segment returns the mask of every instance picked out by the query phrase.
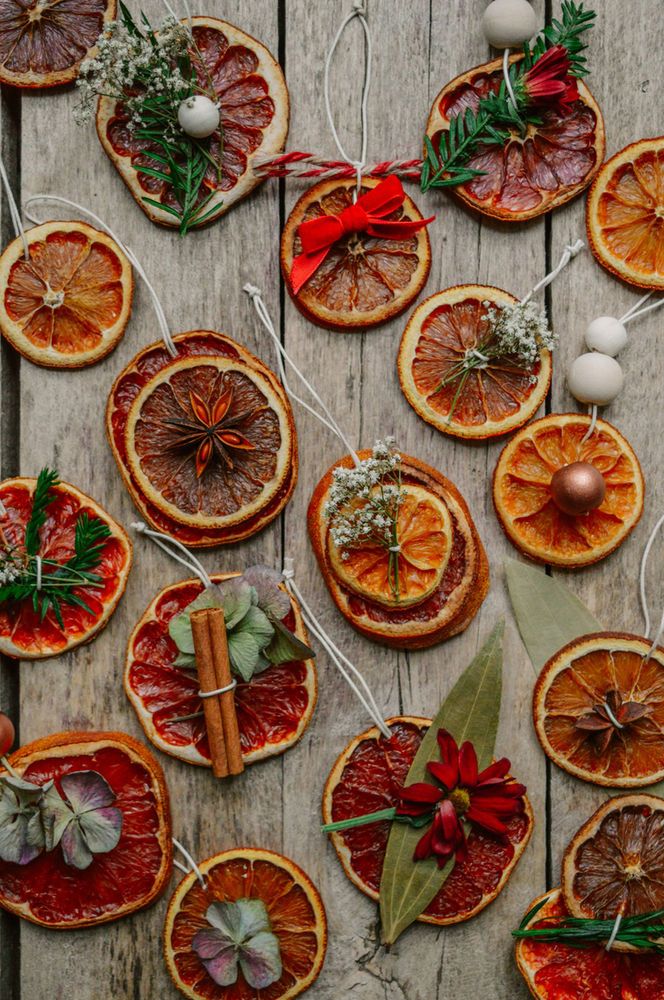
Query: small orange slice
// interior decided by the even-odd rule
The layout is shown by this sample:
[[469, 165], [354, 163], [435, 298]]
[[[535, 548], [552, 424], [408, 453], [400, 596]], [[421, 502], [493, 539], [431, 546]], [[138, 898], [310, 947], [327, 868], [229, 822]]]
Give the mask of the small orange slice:
[[[327, 944], [327, 925], [324, 907], [318, 891], [304, 871], [288, 859], [274, 852], [251, 848], [240, 848], [218, 854], [200, 863], [198, 867], [205, 882], [205, 890], [193, 872], [184, 877], [173, 894], [166, 915], [163, 940], [167, 967], [175, 986], [190, 1000], [291, 1000], [308, 989], [317, 978], [323, 965]], [[198, 931], [209, 926], [206, 917], [207, 908], [216, 901], [235, 901], [241, 898], [261, 899], [266, 907], [272, 931], [278, 939], [283, 970], [281, 978], [265, 990], [252, 990], [240, 971], [236, 983], [221, 988], [212, 979], [192, 947], [193, 938]]]
[[600, 785], [626, 788], [644, 786], [664, 779], [664, 649], [655, 649], [650, 655], [651, 641], [638, 636], [607, 632], [584, 636], [570, 643], [553, 656], [543, 667], [534, 691], [533, 712], [537, 736], [547, 756], [560, 767], [576, 777]]
[[664, 289], [664, 137], [640, 140], [625, 147], [603, 165], [596, 178], [588, 195], [586, 223], [591, 249], [599, 263], [609, 271], [631, 284], [641, 288], [657, 290]]
[[[535, 421], [518, 432], [507, 444], [500, 455], [493, 477], [493, 499], [498, 518], [507, 536], [520, 551], [537, 561], [570, 568], [575, 568], [599, 561], [617, 548], [631, 532], [642, 514], [645, 486], [638, 459], [626, 439], [609, 422], [598, 420], [593, 434], [584, 442], [591, 418], [580, 414], [552, 414]], [[551, 480], [557, 470], [577, 460], [594, 464], [606, 481], [605, 499], [598, 508], [585, 515], [572, 516], [559, 509], [552, 499]]]
[[[331, 564], [339, 580], [350, 589], [361, 596], [390, 607], [407, 607], [425, 600], [439, 585], [448, 563], [452, 544], [452, 525], [449, 511], [433, 493], [409, 483], [397, 517], [397, 534], [400, 550], [397, 554], [398, 574], [394, 573], [390, 563], [390, 551], [383, 546], [370, 544], [339, 549], [328, 532], [328, 552]], [[394, 588], [398, 577], [398, 593]]]
[[404, 396], [419, 416], [442, 432], [453, 436], [470, 439], [485, 439], [505, 434], [525, 424], [536, 412], [545, 399], [551, 379], [551, 354], [545, 349], [533, 369], [526, 370], [516, 357], [508, 356], [492, 359], [483, 367], [477, 367], [464, 379], [455, 378], [447, 382], [469, 352], [487, 347], [492, 343], [487, 314], [492, 307], [497, 310], [517, 302], [515, 297], [497, 288], [478, 285], [459, 285], [432, 295], [416, 308], [403, 333], [397, 361], [398, 374]]
[[122, 338], [131, 312], [133, 289], [132, 271], [128, 260], [115, 241], [106, 234], [82, 222], [66, 222], [56, 221], [36, 226], [26, 233], [30, 258], [25, 258], [21, 237], [14, 239], [0, 257], [0, 286], [5, 290], [0, 303], [0, 329], [7, 340], [24, 356], [38, 365], [53, 368], [78, 368], [95, 363], [110, 353]]

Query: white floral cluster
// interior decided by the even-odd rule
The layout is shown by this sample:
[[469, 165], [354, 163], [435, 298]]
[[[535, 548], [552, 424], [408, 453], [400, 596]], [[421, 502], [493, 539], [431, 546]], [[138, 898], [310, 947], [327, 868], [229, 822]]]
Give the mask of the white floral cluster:
[[[80, 101], [73, 113], [77, 124], [85, 124], [94, 116], [97, 97], [101, 95], [123, 100], [130, 113], [129, 128], [133, 129], [141, 124], [141, 106], [147, 99], [168, 97], [176, 114], [179, 103], [192, 92], [191, 82], [184, 78], [176, 64], [178, 59], [186, 55], [192, 43], [190, 31], [176, 18], [170, 16], [165, 19], [157, 32], [143, 35], [120, 21], [110, 22], [97, 40], [97, 56], [82, 62], [77, 83]], [[139, 93], [131, 95], [138, 87]]]
[[406, 493], [401, 489], [400, 476], [401, 457], [395, 450], [393, 437], [375, 443], [371, 457], [363, 460], [357, 466], [350, 468], [337, 467], [333, 473], [333, 480], [323, 511], [325, 518], [329, 521], [332, 538], [336, 546], [343, 549], [369, 542], [389, 548], [396, 544], [396, 524], [400, 505]]
[[550, 330], [545, 310], [541, 309], [534, 301], [506, 306], [498, 310], [490, 308], [487, 315], [496, 339], [491, 346], [491, 354], [495, 356], [514, 355], [518, 357], [525, 368], [531, 369], [537, 361], [543, 349], [554, 350], [558, 339], [557, 335]]
[[22, 574], [21, 570], [14, 560], [12, 553], [8, 551], [0, 552], [0, 586], [4, 586], [12, 583], [19, 579]]

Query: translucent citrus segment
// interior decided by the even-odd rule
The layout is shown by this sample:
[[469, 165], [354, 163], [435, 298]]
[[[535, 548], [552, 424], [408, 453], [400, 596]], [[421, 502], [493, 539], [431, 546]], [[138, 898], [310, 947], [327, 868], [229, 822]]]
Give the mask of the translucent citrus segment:
[[[368, 328], [385, 322], [405, 310], [419, 294], [427, 279], [430, 267], [430, 243], [425, 226], [405, 239], [390, 240], [361, 233], [349, 233], [336, 242], [321, 265], [296, 295], [292, 292], [290, 277], [294, 258], [303, 251], [297, 229], [302, 222], [326, 215], [338, 215], [352, 204], [356, 186], [355, 180], [333, 180], [319, 182], [304, 193], [291, 211], [283, 231], [281, 243], [281, 265], [286, 283], [295, 303], [305, 316], [320, 325], [339, 330]], [[420, 220], [424, 217], [407, 195], [402, 206], [385, 218], [391, 220]], [[380, 181], [366, 178], [362, 182], [361, 195], [375, 187]]]
[[443, 433], [458, 437], [483, 439], [501, 435], [520, 427], [532, 417], [545, 399], [551, 376], [551, 354], [545, 349], [532, 369], [526, 369], [517, 357], [510, 355], [492, 358], [464, 374], [460, 367], [475, 351], [489, 358], [494, 337], [491, 331], [488, 312], [517, 302], [515, 297], [492, 286], [462, 285], [439, 292], [422, 302], [413, 313], [403, 333], [397, 360], [399, 380], [406, 399], [419, 415]]
[[[470, 182], [447, 189], [470, 207], [482, 213], [506, 221], [518, 222], [538, 216], [563, 204], [576, 196], [589, 185], [603, 161], [605, 148], [604, 125], [599, 107], [583, 82], [578, 80], [578, 99], [563, 109], [550, 108], [542, 112], [540, 125], [529, 124], [524, 135], [516, 128], [511, 130], [509, 140], [503, 145], [482, 146], [469, 158], [468, 167], [481, 172]], [[426, 130], [436, 150], [439, 146], [441, 131], [449, 129], [450, 119], [468, 108], [476, 110], [481, 99], [498, 92], [503, 81], [502, 60], [494, 60], [460, 75], [445, 86], [434, 100]], [[511, 61], [518, 61], [522, 56], [514, 56]]]
[[[407, 607], [425, 600], [439, 585], [448, 563], [452, 545], [452, 525], [449, 511], [434, 494], [420, 487], [408, 485], [398, 511], [396, 532], [399, 551], [393, 554], [384, 546], [370, 544], [339, 548], [333, 540], [332, 531], [328, 535], [328, 551], [331, 564], [340, 581], [354, 592], [369, 599], [390, 607]], [[377, 486], [373, 492], [380, 492]]]
[[581, 637], [563, 648], [544, 665], [534, 691], [533, 712], [537, 735], [546, 754], [559, 766], [574, 776], [599, 785], [627, 788], [645, 786], [664, 779], [664, 650], [651, 650], [652, 642], [641, 637], [617, 633], [599, 633]]
[[16, 238], [0, 256], [0, 276], [4, 289], [0, 307], [0, 328], [3, 334], [18, 351], [36, 364], [57, 368], [78, 368], [98, 361], [113, 350], [123, 335], [130, 315], [133, 292], [133, 279], [129, 261], [112, 238], [84, 223], [49, 222], [27, 231], [29, 255], [26, 260], [22, 239]]
[[[622, 543], [638, 521], [643, 510], [644, 482], [638, 459], [627, 441], [609, 422], [599, 420], [589, 438], [590, 417], [578, 414], [553, 414], [535, 421], [518, 432], [503, 449], [494, 472], [493, 483], [494, 505], [500, 522], [508, 537], [521, 552], [540, 562], [572, 568], [594, 563], [608, 555]], [[563, 512], [552, 499], [551, 480], [556, 471], [576, 461], [591, 463], [602, 475], [606, 485], [605, 499], [598, 508], [585, 515], [574, 516]]]
[[621, 150], [603, 165], [594, 182], [588, 197], [586, 222], [591, 248], [599, 263], [617, 276], [637, 287], [655, 290], [664, 289], [664, 137], [639, 140]]
[[[322, 811], [324, 824], [397, 806], [399, 789], [405, 784], [410, 767], [430, 722], [427, 718], [399, 717], [387, 720], [392, 735], [387, 739], [375, 727], [356, 737], [343, 751], [333, 766], [324, 789]], [[443, 925], [459, 923], [476, 915], [493, 901], [506, 885], [529, 840], [533, 824], [532, 809], [525, 798], [525, 812], [507, 821], [508, 835], [499, 839], [474, 829], [468, 835], [468, 855], [465, 861], [457, 862], [441, 889], [417, 920], [425, 923]], [[360, 891], [378, 901], [382, 870], [391, 824], [388, 820], [332, 833], [330, 837], [346, 875]]]
[[[288, 859], [271, 851], [243, 847], [225, 852], [199, 863], [198, 867], [205, 883], [204, 889], [194, 873], [185, 876], [173, 894], [166, 915], [163, 940], [167, 968], [176, 987], [191, 1000], [291, 1000], [307, 990], [317, 978], [323, 965], [327, 944], [327, 925], [325, 911], [318, 891], [304, 871]], [[267, 910], [271, 931], [278, 940], [283, 971], [280, 980], [263, 990], [249, 987], [240, 969], [236, 982], [223, 987], [216, 985], [193, 948], [192, 943], [197, 932], [209, 926], [205, 914], [213, 902], [233, 902], [243, 898], [262, 900]]]

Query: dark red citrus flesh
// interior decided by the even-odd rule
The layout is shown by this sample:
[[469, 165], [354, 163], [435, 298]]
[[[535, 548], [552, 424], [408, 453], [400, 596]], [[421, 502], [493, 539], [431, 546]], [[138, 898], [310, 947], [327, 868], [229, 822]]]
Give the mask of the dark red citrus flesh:
[[[202, 703], [198, 695], [199, 682], [195, 671], [187, 671], [173, 665], [178, 651], [168, 632], [168, 622], [186, 607], [202, 590], [202, 584], [197, 583], [177, 584], [166, 591], [159, 600], [154, 618], [142, 625], [135, 637], [130, 652], [132, 660], [128, 676], [129, 685], [144, 704], [160, 737], [174, 747], [193, 745], [204, 758], [211, 759], [204, 717], [178, 722], [169, 720], [201, 711]], [[281, 743], [295, 737], [302, 718], [309, 706], [310, 697], [306, 687], [307, 671], [304, 663], [296, 661], [269, 667], [247, 683], [239, 681], [235, 691], [235, 702], [240, 732], [241, 748], [244, 755], [263, 749], [268, 745]], [[283, 621], [287, 628], [295, 629], [295, 616], [290, 612]]]
[[[392, 733], [390, 740], [382, 736], [360, 742], [350, 756], [332, 795], [332, 820], [336, 821], [395, 806], [411, 765], [427, 727], [420, 727], [408, 721], [399, 721], [390, 725]], [[468, 836], [468, 859], [456, 864], [442, 888], [424, 912], [425, 916], [438, 919], [461, 918], [475, 909], [487, 894], [493, 893], [514, 856], [515, 848], [528, 835], [529, 821], [525, 814], [508, 820], [508, 837], [503, 841], [473, 830]], [[379, 892], [382, 869], [391, 823], [379, 822], [344, 831], [340, 833], [351, 855], [351, 866], [362, 882], [375, 892]]]
[[28, 865], [22, 866], [0, 861], [0, 899], [15, 904], [28, 903], [33, 917], [47, 923], [87, 921], [102, 918], [150, 895], [163, 863], [163, 851], [159, 841], [161, 816], [154, 790], [154, 779], [146, 768], [118, 747], [108, 746], [93, 752], [61, 757], [53, 756], [30, 764], [22, 774], [25, 779], [40, 785], [74, 771], [94, 770], [104, 777], [116, 795], [115, 806], [121, 810], [123, 819], [119, 844], [113, 851], [95, 856], [90, 866], [82, 871], [67, 865], [59, 848], [42, 854]]
[[3, 0], [0, 16], [0, 63], [12, 74], [45, 74], [64, 71], [82, 59], [95, 44], [103, 26], [103, 15], [108, 5], [107, 0]]

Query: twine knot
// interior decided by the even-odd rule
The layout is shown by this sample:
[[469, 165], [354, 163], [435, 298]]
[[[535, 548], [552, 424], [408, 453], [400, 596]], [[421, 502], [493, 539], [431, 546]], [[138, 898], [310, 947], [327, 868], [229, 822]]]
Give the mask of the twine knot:
[[261, 290], [256, 286], [250, 283], [246, 283], [243, 287], [243, 291], [249, 296], [252, 301], [256, 299], [261, 297]]
[[292, 557], [285, 557], [284, 562], [282, 573], [283, 578], [287, 581], [294, 579], [295, 574], [294, 569], [293, 562], [294, 562]]
[[138, 533], [145, 533], [147, 530], [147, 526], [143, 521], [139, 521], [137, 522], [133, 522], [130, 524], [130, 528]]
[[572, 259], [574, 257], [585, 248], [585, 244], [583, 240], [579, 239], [572, 245], [567, 245], [564, 250], [569, 254]]
[[354, 13], [361, 14], [366, 14], [366, 0], [353, 0], [352, 8]]

